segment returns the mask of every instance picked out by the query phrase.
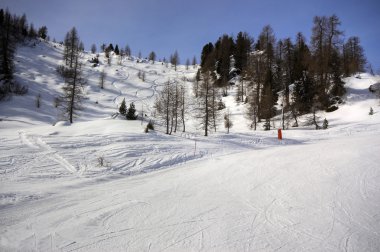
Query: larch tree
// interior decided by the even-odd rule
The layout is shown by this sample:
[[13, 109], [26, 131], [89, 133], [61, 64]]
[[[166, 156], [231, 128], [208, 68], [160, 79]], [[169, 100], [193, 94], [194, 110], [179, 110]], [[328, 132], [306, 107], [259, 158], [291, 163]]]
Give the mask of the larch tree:
[[197, 100], [198, 102], [198, 114], [197, 116], [200, 121], [200, 125], [204, 130], [204, 136], [208, 136], [210, 129], [214, 129], [215, 132], [217, 128], [217, 123], [220, 115], [218, 109], [218, 104], [220, 99], [220, 95], [218, 91], [218, 87], [214, 84], [212, 75], [210, 71], [206, 71], [201, 74], [200, 89], [199, 95]]
[[127, 46], [126, 44], [125, 49], [125, 53], [126, 57], [130, 57], [131, 55], [131, 49], [128, 44]]
[[169, 79], [164, 85], [163, 89], [161, 91], [157, 97], [154, 106], [157, 115], [162, 121], [166, 129], [166, 134], [171, 134], [171, 131], [170, 131], [173, 120], [172, 118], [173, 112], [172, 114], [173, 102], [173, 95], [174, 97], [173, 86]]
[[149, 55], [149, 60], [152, 61], [153, 65], [155, 63], [156, 59], [156, 53], [153, 51], [151, 51]]
[[344, 43], [343, 48], [343, 62], [344, 74], [345, 76], [349, 76], [356, 73], [364, 71], [365, 65], [367, 61], [365, 57], [363, 48], [360, 44], [360, 40], [358, 37], [354, 36], [355, 37], [351, 37]]
[[178, 55], [177, 49], [172, 56], [171, 54], [170, 61], [170, 62], [175, 69], [176, 72], [177, 70], [177, 65], [180, 64], [179, 53]]
[[97, 50], [96, 45], [94, 44], [92, 44], [91, 49], [91, 53], [95, 54]]
[[193, 68], [195, 68], [197, 64], [197, 60], [195, 56], [194, 56], [192, 60], [192, 64]]
[[81, 109], [81, 102], [84, 96], [83, 93], [83, 85], [85, 84], [85, 80], [82, 75], [81, 65], [82, 66], [80, 61], [81, 57], [81, 43], [77, 32], [74, 26], [66, 36], [65, 42], [64, 59], [66, 59], [66, 64], [64, 72], [65, 85], [63, 88], [64, 93], [62, 97], [61, 97], [63, 109], [64, 114], [67, 116], [70, 123], [73, 123], [73, 120], [76, 115], [78, 110]]

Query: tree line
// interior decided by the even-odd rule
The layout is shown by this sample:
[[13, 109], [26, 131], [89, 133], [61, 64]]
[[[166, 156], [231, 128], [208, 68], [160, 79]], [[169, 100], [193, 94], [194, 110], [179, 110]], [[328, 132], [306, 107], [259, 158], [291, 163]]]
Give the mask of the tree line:
[[[271, 126], [270, 122], [271, 118], [279, 113], [275, 105], [282, 105], [282, 111], [292, 116], [297, 123], [297, 116], [320, 109], [330, 111], [334, 109], [334, 105], [345, 92], [342, 78], [363, 71], [366, 63], [366, 59], [359, 38], [354, 36], [344, 40], [340, 19], [335, 15], [330, 16], [316, 16], [313, 20], [312, 35], [308, 44], [302, 32], [298, 32], [294, 41], [290, 38], [276, 39], [273, 29], [268, 25], [264, 27], [256, 40], [246, 32], [239, 32], [235, 38], [226, 34], [221, 36], [215, 43], [207, 43], [202, 49], [200, 66], [195, 84], [195, 95], [202, 100], [203, 107], [202, 122], [205, 128], [209, 127], [210, 116], [213, 121], [216, 103], [221, 95], [228, 95], [228, 87], [232, 84], [239, 83], [237, 101], [247, 102], [249, 107], [247, 115], [252, 122], [252, 128], [256, 129], [258, 122], [264, 121], [264, 127], [269, 130]], [[279, 100], [279, 93], [283, 99]]]
[[44, 39], [48, 39], [47, 30], [47, 26], [42, 26], [37, 31], [34, 27], [33, 22], [29, 24], [25, 14], [21, 16], [13, 15], [8, 10], [0, 9], [0, 101], [11, 94], [16, 94], [21, 95], [27, 93], [28, 87], [15, 82], [13, 77], [14, 71], [14, 54], [18, 44], [30, 39], [34, 39], [38, 37]]

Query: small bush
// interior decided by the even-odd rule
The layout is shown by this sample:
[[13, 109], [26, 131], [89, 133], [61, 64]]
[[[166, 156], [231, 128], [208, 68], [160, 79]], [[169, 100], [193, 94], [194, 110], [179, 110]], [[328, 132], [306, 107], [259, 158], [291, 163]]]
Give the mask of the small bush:
[[105, 160], [103, 156], [99, 156], [97, 159], [98, 163], [98, 166], [103, 167], [105, 166]]
[[369, 115], [373, 115], [374, 113], [373, 108], [371, 106], [370, 109]]
[[28, 91], [28, 87], [24, 85], [21, 85], [17, 83], [15, 85], [14, 83], [13, 89], [13, 93], [17, 95], [23, 95], [27, 93]]
[[269, 120], [264, 123], [263, 127], [265, 131], [270, 130], [270, 121]]
[[337, 106], [333, 105], [329, 107], [326, 109], [326, 112], [332, 112], [337, 110], [339, 108]]
[[226, 107], [222, 100], [219, 100], [218, 105], [218, 110], [222, 110]]
[[322, 129], [327, 129], [328, 127], [328, 122], [326, 118], [325, 118], [323, 122]]
[[147, 129], [152, 130], [154, 130], [154, 122], [151, 120], [150, 120], [147, 125], [147, 127], [146, 125]]

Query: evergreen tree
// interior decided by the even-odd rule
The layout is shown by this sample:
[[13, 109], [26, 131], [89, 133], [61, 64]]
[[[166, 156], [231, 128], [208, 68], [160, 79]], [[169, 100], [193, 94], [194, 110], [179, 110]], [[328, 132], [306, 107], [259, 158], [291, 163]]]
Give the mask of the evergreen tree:
[[201, 66], [203, 71], [213, 70], [212, 67], [214, 67], [212, 58], [214, 50], [214, 45], [211, 43], [207, 43], [203, 48], [201, 54]]
[[31, 23], [29, 27], [28, 36], [31, 38], [36, 38], [37, 34], [37, 33], [34, 27], [33, 23]]
[[38, 36], [43, 39], [45, 40], [47, 37], [47, 27], [45, 26], [41, 26], [43, 27], [39, 28], [38, 32]]
[[107, 48], [107, 49], [109, 52], [114, 51], [114, 47], [112, 43], [110, 43], [108, 47]]
[[116, 45], [114, 49], [115, 54], [118, 55], [120, 54], [119, 48], [117, 44]]
[[97, 50], [96, 45], [94, 44], [92, 44], [91, 49], [91, 53], [95, 54]]
[[153, 51], [151, 52], [150, 52], [149, 56], [149, 60], [153, 62], [153, 65], [156, 59], [156, 55], [154, 51]]
[[126, 116], [126, 112], [127, 110], [126, 105], [125, 98], [124, 98], [119, 108], [119, 113], [124, 116]]
[[223, 36], [219, 38], [217, 42], [215, 44], [214, 55], [216, 63], [215, 66], [217, 75], [216, 84], [220, 87], [225, 87], [229, 84], [229, 80], [234, 76], [230, 76], [231, 62], [231, 54], [232, 56], [235, 49], [235, 46], [233, 38], [225, 34]]
[[8, 10], [6, 11], [1, 10], [2, 14], [0, 15], [1, 19], [0, 34], [0, 74], [0, 100], [7, 96], [7, 95], [13, 91], [14, 82], [13, 81], [14, 63], [13, 63], [17, 40], [15, 34], [12, 15], [10, 14]]
[[234, 66], [238, 69], [239, 73], [244, 71], [247, 65], [248, 61], [248, 55], [251, 50], [251, 49], [253, 42], [253, 38], [252, 38], [245, 32], [239, 32], [236, 39], [236, 45], [234, 53], [234, 57], [236, 61]]
[[363, 48], [360, 44], [360, 39], [357, 37], [350, 37], [347, 41], [343, 46], [343, 64], [344, 72], [345, 76], [349, 76], [356, 73], [364, 71], [364, 67], [367, 61], [365, 57]]
[[136, 120], [137, 118], [135, 106], [133, 102], [131, 103], [130, 104], [126, 114], [126, 119], [129, 120]]

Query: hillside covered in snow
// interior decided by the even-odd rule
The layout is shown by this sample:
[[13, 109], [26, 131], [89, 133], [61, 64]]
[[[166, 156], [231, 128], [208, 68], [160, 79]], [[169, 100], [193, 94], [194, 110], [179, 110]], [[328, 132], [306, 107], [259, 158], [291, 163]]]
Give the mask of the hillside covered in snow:
[[[73, 125], [65, 122], [56, 100], [62, 93], [64, 81], [55, 69], [62, 64], [63, 46], [57, 43], [38, 41], [26, 43], [18, 48], [15, 58], [15, 79], [30, 88], [25, 96], [13, 96], [0, 104], [0, 250], [7, 251], [289, 251], [378, 251], [380, 247], [380, 183], [380, 100], [368, 90], [369, 86], [380, 81], [380, 77], [364, 73], [344, 79], [346, 92], [338, 110], [328, 113], [320, 110], [317, 114], [321, 122], [325, 117], [330, 124], [327, 130], [315, 130], [313, 126], [307, 125], [310, 115], [299, 117], [300, 127], [283, 130], [283, 140], [277, 140], [277, 128], [281, 127], [281, 117], [273, 119], [275, 131], [252, 130], [246, 115], [247, 104], [236, 102], [237, 85], [230, 87], [223, 101], [234, 125], [227, 134], [223, 124], [218, 125], [218, 130], [205, 138], [198, 121], [193, 89], [197, 68], [181, 66], [176, 69], [161, 62], [141, 61], [134, 57], [126, 58], [120, 63], [114, 54], [110, 66], [102, 52], [99, 57], [101, 63], [95, 67], [89, 61], [96, 55], [84, 52], [82, 71], [87, 81], [83, 88], [85, 97]], [[164, 127], [156, 116], [154, 106], [155, 100], [167, 82], [182, 84], [186, 88], [188, 99], [186, 118], [186, 132], [179, 131], [170, 135], [164, 134]], [[123, 98], [128, 104], [135, 103], [139, 120], [130, 121], [117, 114]], [[156, 122], [154, 131], [143, 133], [149, 119]], [[106, 73], [104, 90], [99, 87], [99, 78], [102, 71]], [[369, 115], [371, 107], [374, 115]]]

